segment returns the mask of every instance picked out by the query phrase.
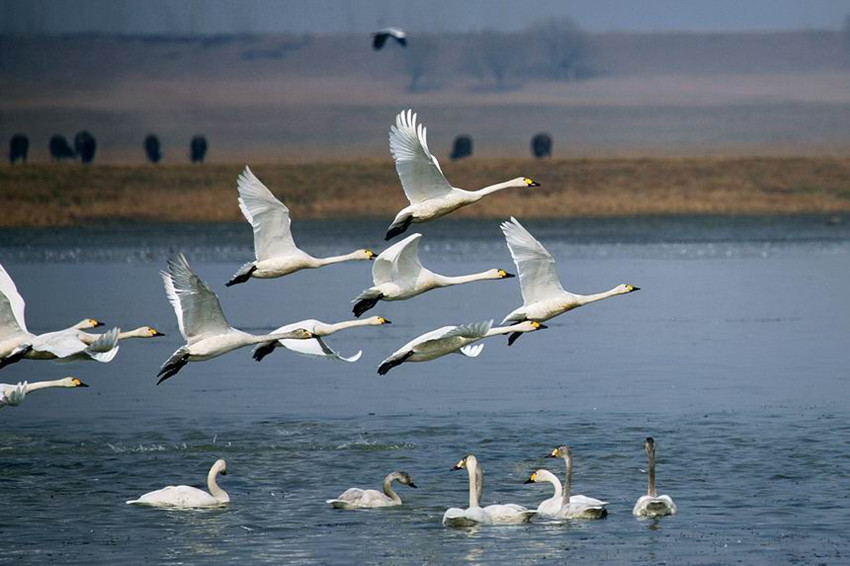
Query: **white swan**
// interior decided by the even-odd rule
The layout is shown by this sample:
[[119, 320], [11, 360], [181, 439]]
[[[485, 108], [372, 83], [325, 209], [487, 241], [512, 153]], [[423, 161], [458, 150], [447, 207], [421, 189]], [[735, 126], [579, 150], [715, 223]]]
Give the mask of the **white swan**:
[[436, 288], [451, 286], [477, 281], [511, 278], [515, 276], [502, 269], [495, 268], [484, 272], [462, 276], [445, 276], [434, 273], [422, 266], [418, 254], [419, 241], [423, 235], [416, 233], [391, 246], [379, 254], [372, 267], [373, 286], [363, 291], [352, 301], [355, 305], [352, 312], [358, 317], [382, 300], [389, 301], [405, 300]]
[[365, 490], [358, 488], [350, 488], [335, 499], [325, 501], [338, 509], [352, 509], [375, 508], [398, 506], [402, 504], [402, 500], [392, 488], [392, 483], [395, 481], [413, 488], [417, 487], [408, 473], [403, 471], [396, 471], [386, 476], [383, 482], [383, 493], [371, 489]]
[[558, 518], [577, 519], [587, 519], [592, 520], [605, 518], [607, 514], [606, 506], [608, 502], [603, 501], [582, 495], [571, 495], [572, 456], [570, 448], [566, 446], [556, 447], [546, 458], [564, 458], [566, 466], [566, 472], [562, 495], [562, 503], [557, 515]]
[[[119, 341], [131, 338], [140, 338], [145, 339], [165, 336], [165, 334], [149, 326], [142, 326], [130, 331], [120, 332], [117, 335], [117, 340]], [[91, 345], [102, 335], [83, 332], [78, 332], [77, 336], [82, 342]]]
[[58, 387], [66, 388], [85, 387], [90, 387], [73, 376], [57, 380], [46, 381], [31, 383], [25, 382], [20, 382], [15, 385], [10, 384], [0, 383], [0, 408], [7, 406], [17, 406], [21, 404], [28, 393], [42, 389]]
[[465, 509], [459, 508], [450, 508], [444, 513], [442, 524], [447, 527], [468, 527], [483, 524], [515, 524], [529, 522], [536, 512], [515, 504], [500, 504], [492, 505], [482, 508], [479, 503], [483, 492], [483, 471], [474, 455], [468, 455], [452, 468], [454, 470], [467, 469], [469, 477], [469, 507]]
[[180, 331], [187, 343], [174, 352], [170, 358], [163, 364], [158, 374], [159, 379], [158, 384], [179, 372], [181, 368], [189, 362], [208, 360], [239, 348], [285, 338], [304, 339], [311, 338], [312, 334], [301, 328], [287, 332], [255, 336], [231, 327], [224, 316], [218, 297], [191, 269], [183, 253], [168, 261], [167, 271], [161, 272], [166, 294], [176, 314]]
[[216, 477], [219, 473], [223, 475], [227, 475], [225, 459], [218, 459], [210, 470], [207, 477], [208, 493], [200, 489], [184, 485], [170, 486], [144, 494], [137, 499], [125, 501], [129, 504], [145, 505], [159, 507], [188, 508], [200, 508], [220, 506], [230, 502], [230, 496], [216, 484]]
[[[18, 361], [26, 356], [32, 347], [32, 343], [38, 336], [28, 331], [25, 322], [25, 302], [18, 292], [14, 282], [6, 271], [4, 267], [0, 264], [0, 368]], [[79, 330], [103, 326], [103, 323], [91, 318], [86, 318], [65, 330]]]
[[400, 211], [388, 229], [385, 239], [388, 240], [406, 231], [410, 224], [425, 222], [438, 218], [479, 200], [485, 196], [504, 189], [515, 188], [538, 187], [538, 183], [529, 178], [521, 177], [474, 191], [469, 191], [453, 187], [449, 184], [442, 171], [436, 157], [431, 154], [427, 146], [426, 128], [421, 124], [417, 124], [416, 115], [411, 109], [398, 113], [395, 126], [391, 126], [389, 136], [390, 148], [404, 192], [411, 204]]
[[488, 337], [511, 333], [521, 333], [537, 331], [548, 327], [535, 321], [529, 321], [505, 327], [492, 328], [492, 320], [487, 322], [474, 323], [458, 326], [446, 326], [424, 334], [407, 343], [382, 362], [378, 369], [379, 375], [384, 375], [394, 367], [406, 362], [420, 362], [429, 361], [451, 353], [459, 353], [469, 357], [477, 357], [483, 348], [483, 344], [472, 345], [476, 342]]
[[393, 37], [402, 47], [406, 47], [407, 43], [407, 33], [399, 28], [391, 27], [385, 27], [373, 33], [373, 41], [372, 45], [374, 50], [380, 50], [385, 44], [388, 38]]
[[79, 360], [91, 360], [106, 363], [114, 359], [119, 349], [118, 340], [120, 329], [116, 327], [102, 334], [94, 336], [94, 340], [82, 339], [78, 330], [74, 328], [39, 335], [31, 340], [29, 349], [23, 357], [27, 359], [40, 360], [55, 360], [61, 362], [69, 362]]
[[315, 337], [304, 340], [296, 340], [288, 339], [278, 340], [258, 345], [253, 351], [252, 356], [258, 362], [279, 347], [304, 355], [318, 357], [322, 359], [355, 362], [361, 358], [362, 350], [349, 357], [343, 356], [329, 347], [322, 338], [339, 331], [349, 328], [390, 324], [392, 322], [378, 315], [361, 320], [345, 321], [333, 324], [328, 324], [312, 319], [299, 321], [279, 328], [273, 331], [272, 334], [282, 333], [301, 328], [311, 333]]
[[[545, 321], [575, 308], [614, 296], [630, 293], [641, 289], [632, 285], [622, 284], [602, 293], [587, 295], [580, 295], [564, 290], [559, 280], [554, 258], [515, 218], [511, 217], [510, 221], [501, 223], [501, 228], [518, 271], [523, 299], [523, 306], [514, 310], [505, 317], [502, 323], [519, 322], [527, 320]], [[509, 346], [521, 335], [512, 335], [509, 339]]]
[[655, 478], [655, 441], [651, 436], [645, 439], [644, 446], [648, 456], [648, 493], [638, 499], [633, 509], [633, 515], [641, 517], [658, 517], [668, 515], [672, 515], [677, 513], [677, 507], [670, 496], [666, 495], [657, 495]]
[[239, 194], [238, 203], [244, 216], [253, 227], [256, 260], [243, 265], [225, 286], [230, 286], [248, 281], [251, 277], [258, 278], [274, 278], [284, 276], [302, 269], [318, 268], [330, 264], [356, 260], [372, 260], [376, 255], [369, 249], [360, 249], [345, 255], [323, 258], [316, 258], [300, 250], [295, 244], [291, 233], [289, 209], [273, 195], [269, 189], [247, 168], [238, 176], [237, 185]]

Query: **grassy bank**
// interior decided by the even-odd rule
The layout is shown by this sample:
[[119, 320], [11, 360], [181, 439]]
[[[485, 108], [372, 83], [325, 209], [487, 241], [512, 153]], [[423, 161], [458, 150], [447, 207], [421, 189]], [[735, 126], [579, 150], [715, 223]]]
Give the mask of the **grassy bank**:
[[[472, 189], [518, 176], [530, 176], [544, 185], [533, 190], [508, 190], [455, 213], [469, 217], [571, 217], [675, 214], [789, 214], [850, 212], [850, 158], [814, 158], [660, 159], [518, 160], [479, 160], [442, 164], [447, 176], [457, 186]], [[236, 201], [235, 180], [242, 165], [166, 166], [85, 166], [67, 164], [0, 167], [0, 226], [51, 226], [120, 221], [193, 222], [239, 221], [241, 217]], [[406, 203], [391, 161], [257, 165], [253, 171], [290, 207], [294, 218], [377, 217], [389, 219]]]

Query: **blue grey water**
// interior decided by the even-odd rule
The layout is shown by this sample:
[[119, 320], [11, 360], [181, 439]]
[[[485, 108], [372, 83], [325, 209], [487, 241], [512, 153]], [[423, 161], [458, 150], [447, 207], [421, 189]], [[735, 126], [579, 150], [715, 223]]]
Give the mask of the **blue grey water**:
[[[850, 559], [848, 496], [850, 469], [850, 391], [848, 386], [850, 221], [804, 216], [800, 218], [659, 218], [526, 223], [555, 256], [566, 288], [591, 293], [624, 282], [642, 287], [640, 292], [594, 304], [551, 320], [550, 329], [525, 336], [510, 348], [502, 338], [489, 340], [478, 359], [450, 356], [428, 363], [402, 365], [383, 378], [374, 373], [380, 361], [407, 340], [436, 326], [500, 318], [521, 302], [517, 279], [472, 284], [374, 308], [394, 324], [353, 330], [327, 338], [346, 355], [363, 349], [363, 359], [353, 364], [317, 361], [279, 350], [258, 365], [247, 348], [207, 362], [189, 364], [176, 377], [156, 387], [157, 368], [182, 342], [158, 274], [169, 254], [182, 249], [195, 269], [217, 292], [232, 325], [259, 333], [305, 317], [337, 322], [350, 318], [350, 299], [370, 283], [369, 263], [350, 263], [227, 288], [223, 284], [252, 251], [248, 225], [177, 226], [133, 224], [71, 229], [0, 231], [0, 258], [25, 298], [30, 329], [45, 332], [92, 316], [127, 329], [150, 323], [167, 337], [124, 342], [114, 362], [64, 365], [26, 360], [0, 371], [0, 382], [78, 376], [91, 388], [35, 392], [19, 407], [0, 410], [0, 564], [155, 564], [502, 563], [567, 562], [708, 564], [847, 563]], [[513, 502], [533, 507], [551, 494], [547, 487], [522, 483], [539, 466], [561, 473], [559, 462], [542, 458], [554, 446], [567, 443], [574, 449], [574, 491], [610, 501], [606, 521], [450, 530], [439, 523], [444, 509], [467, 503], [467, 477], [450, 469], [463, 455], [475, 453], [486, 472], [484, 503]], [[423, 226], [422, 261], [437, 272], [456, 274], [513, 266], [496, 222], [443, 221]], [[203, 485], [207, 471], [216, 458], [226, 458], [229, 472], [220, 482], [233, 498], [228, 507], [211, 511], [180, 512], [128, 506], [123, 501], [169, 484]], [[332, 254], [367, 245], [382, 249], [383, 222], [296, 222], [296, 240], [311, 253]], [[351, 486], [378, 488], [385, 474], [400, 469], [411, 472], [419, 489], [398, 488], [406, 504], [392, 511], [336, 511], [324, 502]], [[642, 442], [647, 435], [658, 441], [658, 489], [676, 499], [680, 513], [657, 521], [636, 520], [630, 509], [647, 487]]]

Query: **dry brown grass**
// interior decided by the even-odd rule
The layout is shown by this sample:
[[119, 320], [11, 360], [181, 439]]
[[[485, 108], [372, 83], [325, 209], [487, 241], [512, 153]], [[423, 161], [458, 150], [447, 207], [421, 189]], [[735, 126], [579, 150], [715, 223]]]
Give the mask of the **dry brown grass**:
[[[461, 217], [502, 218], [510, 214], [525, 217], [559, 217], [682, 214], [786, 214], [850, 212], [850, 158], [816, 158], [656, 159], [508, 160], [477, 160], [443, 165], [448, 177], [459, 187], [476, 188], [518, 176], [532, 176], [544, 186], [531, 190], [508, 190], [455, 213]], [[121, 221], [190, 222], [241, 221], [236, 201], [235, 180], [241, 165], [124, 166], [32, 165], [0, 168], [0, 226], [52, 226]], [[371, 217], [391, 218], [406, 203], [391, 161], [260, 165], [253, 170], [291, 208], [294, 218]]]

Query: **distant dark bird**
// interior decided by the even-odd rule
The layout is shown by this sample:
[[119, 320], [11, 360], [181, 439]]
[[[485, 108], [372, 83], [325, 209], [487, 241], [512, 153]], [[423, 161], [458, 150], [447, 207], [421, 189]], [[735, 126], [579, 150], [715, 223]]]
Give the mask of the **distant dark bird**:
[[162, 157], [160, 141], [158, 137], [153, 134], [149, 134], [144, 140], [144, 149], [149, 161], [155, 164], [160, 161]]
[[471, 136], [464, 134], [458, 136], [455, 138], [452, 151], [449, 159], [456, 160], [471, 156], [473, 153], [473, 141]]
[[96, 149], [96, 142], [94, 136], [86, 130], [76, 133], [74, 140], [74, 148], [82, 163], [88, 164], [93, 161]]
[[550, 135], [545, 133], [539, 133], [532, 138], [531, 145], [532, 155], [537, 158], [551, 157], [552, 151], [552, 139]]
[[72, 159], [76, 156], [74, 150], [70, 145], [65, 137], [56, 133], [49, 139], [49, 150], [52, 157], [55, 161], [60, 161], [63, 159]]
[[383, 28], [372, 34], [373, 38], [373, 42], [372, 45], [374, 50], [381, 50], [389, 37], [394, 38], [401, 46], [406, 47], [407, 43], [406, 39], [407, 35], [403, 30], [391, 27]]
[[23, 134], [15, 134], [11, 139], [9, 157], [12, 164], [19, 160], [26, 164], [29, 144], [28, 138]]
[[208, 146], [206, 138], [201, 135], [197, 135], [192, 138], [190, 146], [191, 158], [192, 163], [203, 163], [204, 161]]

